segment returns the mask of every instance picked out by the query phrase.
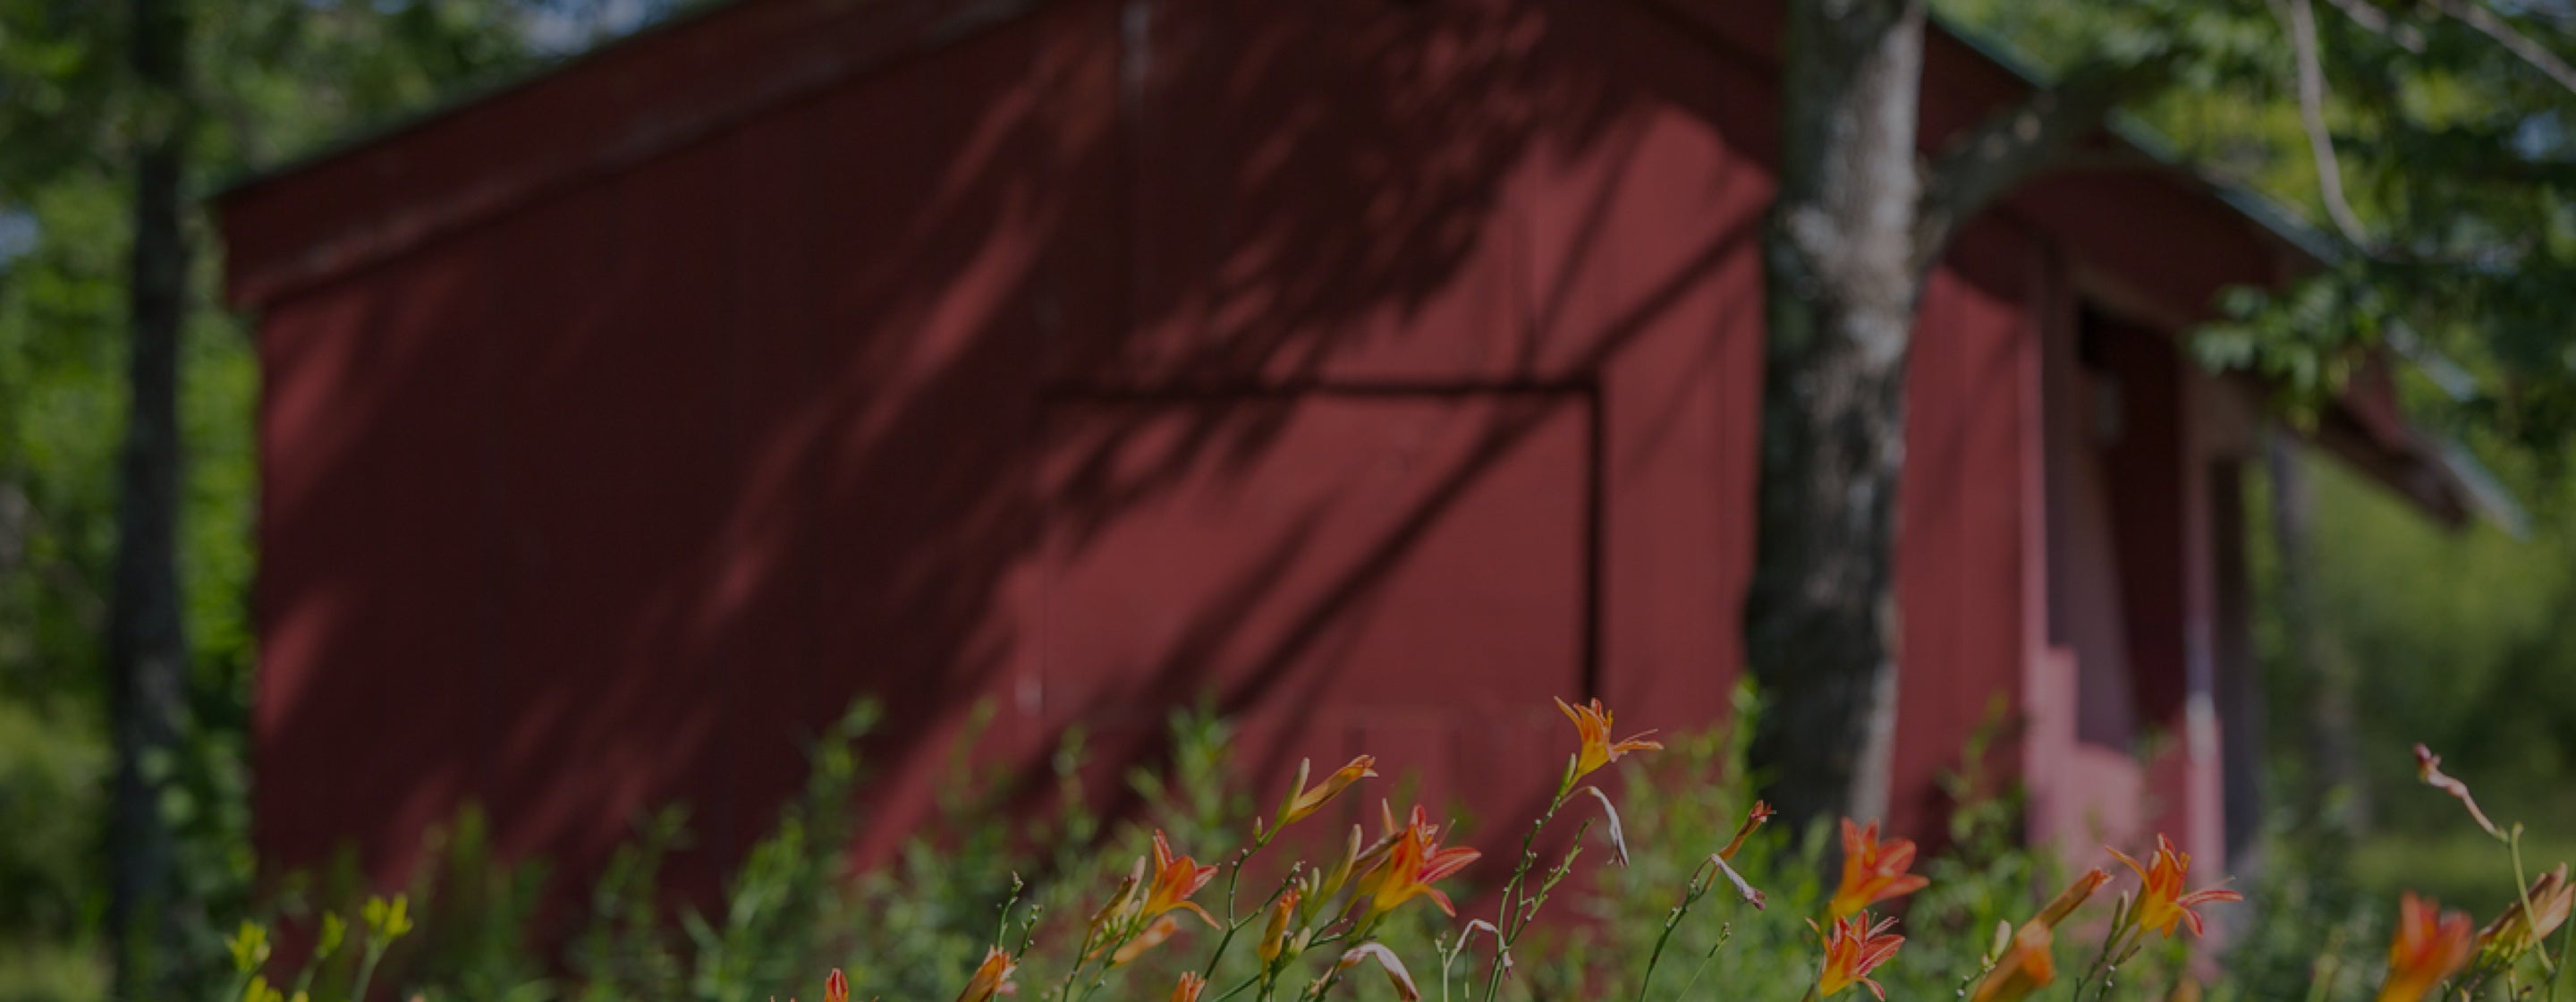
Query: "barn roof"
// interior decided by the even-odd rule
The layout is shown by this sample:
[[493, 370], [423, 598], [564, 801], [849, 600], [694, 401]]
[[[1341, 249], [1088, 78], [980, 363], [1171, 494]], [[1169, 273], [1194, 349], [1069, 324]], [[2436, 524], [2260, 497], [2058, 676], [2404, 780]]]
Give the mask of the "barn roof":
[[[234, 183], [212, 196], [228, 247], [226, 298], [236, 308], [257, 309], [295, 292], [713, 135], [768, 109], [952, 44], [1048, 5], [1044, 0], [743, 0], [709, 7], [643, 30], [540, 71]], [[2320, 425], [2315, 439], [2445, 523], [2458, 524], [2495, 493], [2463, 453], [2423, 434], [2399, 414], [2392, 382], [2381, 378], [2357, 382]], [[2334, 257], [2336, 246], [2271, 200], [2193, 169], [2135, 119], [2119, 118], [2107, 132], [2110, 143], [2141, 156], [2156, 183], [2181, 188], [2275, 245], [2278, 281], [2312, 270]], [[2043, 76], [1995, 40], [1937, 21], [1926, 70], [1926, 104], [1974, 113], [2044, 82]], [[1730, 6], [1723, 17], [1707, 16], [1699, 0], [1636, 0], [1734, 56], [1769, 62], [1779, 20], [1776, 8]], [[2018, 196], [2005, 210], [2049, 219], [2070, 214], [2042, 200]], [[2206, 317], [2164, 314], [2158, 325], [2177, 330]]]
[[[2358, 467], [2441, 522], [2457, 526], [2476, 513], [2518, 538], [2527, 531], [2528, 517], [2507, 489], [2458, 442], [2424, 433], [2404, 417], [2385, 357], [2365, 368], [2311, 431], [2311, 441]], [[2274, 236], [2295, 254], [2301, 271], [2322, 267], [2343, 257], [2345, 249], [2280, 203], [2258, 191], [2219, 178], [2194, 165], [2153, 128], [2125, 111], [2114, 111], [2107, 131], [2115, 143], [2154, 161]], [[2047, 86], [2047, 74], [2003, 40], [1936, 16], [1935, 26], [2033, 87]], [[2469, 376], [2446, 377], [2442, 370], [2457, 370], [2401, 329], [2390, 342], [2399, 357], [2426, 370], [2435, 383], [2457, 400], [2467, 392], [2452, 384]]]

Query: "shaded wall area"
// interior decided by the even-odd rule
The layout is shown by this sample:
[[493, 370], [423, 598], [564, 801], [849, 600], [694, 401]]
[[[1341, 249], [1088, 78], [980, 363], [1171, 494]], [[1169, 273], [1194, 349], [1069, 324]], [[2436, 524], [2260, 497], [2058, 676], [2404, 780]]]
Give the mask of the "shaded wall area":
[[[407, 871], [420, 833], [470, 801], [487, 806], [501, 847], [586, 873], [654, 807], [690, 803], [701, 834], [682, 865], [704, 882], [747, 847], [803, 773], [803, 745], [856, 697], [883, 701], [869, 858], [922, 824], [952, 742], [979, 701], [999, 712], [977, 752], [995, 764], [1036, 764], [1077, 724], [1107, 765], [1149, 758], [1169, 709], [1202, 701], [1239, 716], [1246, 780], [1273, 785], [1300, 759], [1374, 752], [1471, 817], [1520, 816], [1545, 794], [1571, 738], [1548, 697], [1601, 694], [1631, 730], [1717, 723], [1738, 670], [1737, 611], [1748, 566], [1760, 341], [1759, 226], [1777, 95], [1761, 59], [1729, 47], [1720, 11], [1647, 3], [1074, 1], [962, 26], [927, 5], [754, 0], [638, 43], [652, 58], [613, 55], [240, 197], [228, 211], [239, 295], [260, 308], [265, 381], [257, 829], [264, 854], [305, 865], [351, 839], [379, 880]], [[1975, 229], [1929, 291], [1915, 369], [1899, 570], [1907, 617], [1896, 824], [1920, 832], [1944, 809], [1933, 782], [1993, 698], [2019, 707], [2036, 405], [2030, 307], [2042, 243], [1999, 222]], [[604, 130], [572, 168], [512, 181], [476, 164], [572, 157], [547, 128]], [[525, 107], [600, 108], [680, 92], [634, 109], [624, 131]], [[831, 56], [893, 32], [921, 43], [869, 62]], [[331, 239], [288, 239], [303, 218], [360, 219]]]

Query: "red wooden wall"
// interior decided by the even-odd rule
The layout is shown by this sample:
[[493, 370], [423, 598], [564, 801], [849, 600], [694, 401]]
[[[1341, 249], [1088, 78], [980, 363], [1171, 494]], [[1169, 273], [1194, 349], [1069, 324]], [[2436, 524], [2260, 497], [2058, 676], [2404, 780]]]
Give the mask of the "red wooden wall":
[[[1237, 715], [1258, 777], [1367, 749], [1482, 813], [1521, 812], [1553, 776], [1569, 735], [1547, 699], [1601, 694], [1626, 726], [1684, 729], [1718, 722], [1737, 672], [1761, 346], [1758, 226], [1777, 97], [1763, 51], [1777, 24], [1767, 7], [1620, 2], [1061, 2], [983, 24], [980, 5], [751, 0], [225, 200], [235, 301], [259, 311], [265, 380], [257, 836], [272, 860], [304, 864], [353, 839], [380, 877], [401, 873], [420, 832], [471, 800], [487, 805], [503, 847], [587, 865], [662, 802], [696, 805], [703, 866], [740, 852], [802, 775], [802, 743], [861, 693], [886, 701], [875, 851], [920, 821], [950, 740], [977, 699], [999, 707], [987, 754], [1032, 761], [1076, 721], [1113, 757], [1141, 753], [1170, 707], [1207, 697]], [[1899, 567], [1906, 637], [1894, 820], [1920, 832], [1942, 809], [1933, 781], [1998, 694], [2015, 710], [2036, 657], [2039, 323], [2064, 286], [2049, 228], [2007, 215], [1973, 230], [1932, 281], [1915, 359]], [[1944, 41], [1932, 61], [1936, 132], [2013, 93], [2009, 77]]]

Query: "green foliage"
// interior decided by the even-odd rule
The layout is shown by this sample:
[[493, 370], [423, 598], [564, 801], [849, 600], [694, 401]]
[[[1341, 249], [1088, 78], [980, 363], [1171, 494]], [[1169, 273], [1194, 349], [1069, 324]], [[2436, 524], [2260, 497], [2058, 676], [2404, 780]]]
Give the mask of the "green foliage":
[[[101, 909], [102, 778], [106, 764], [101, 642], [114, 540], [115, 464], [123, 432], [126, 287], [133, 138], [138, 120], [170, 110], [146, 106], [126, 64], [127, 4], [0, 0], [0, 391], [0, 821], [14, 833], [0, 844], [0, 999], [81, 999], [101, 994], [92, 925]], [[530, 36], [551, 25], [610, 27], [605, 0], [202, 0], [185, 4], [191, 26], [189, 90], [198, 112], [188, 151], [193, 190], [308, 151], [324, 141], [536, 65], [554, 50]], [[253, 641], [247, 617], [256, 475], [252, 449], [258, 373], [242, 322], [212, 307], [220, 265], [205, 219], [191, 218], [196, 295], [182, 347], [181, 421], [185, 456], [179, 561], [196, 676], [181, 753], [150, 765], [180, 840], [180, 896], [186, 916], [240, 912], [250, 870], [243, 760]], [[215, 979], [227, 930], [193, 917], [173, 960]], [[656, 17], [673, 4], [617, 5]]]
[[[2543, 831], [2576, 831], [2576, 804], [2565, 793], [2576, 781], [2576, 639], [2563, 628], [2576, 606], [2576, 536], [2560, 520], [2538, 520], [2528, 538], [2517, 539], [2485, 525], [2454, 533], [2426, 523], [2400, 501], [2333, 465], [2310, 464], [2317, 495], [2315, 526], [2319, 615], [2356, 680], [2364, 747], [2374, 752], [2365, 765], [2379, 826], [2404, 836], [2451, 831], [2453, 821], [2417, 783], [2407, 748], [2419, 740], [2433, 746], [2460, 773], [2482, 776], [2481, 799], [2512, 806]], [[2299, 678], [2278, 634], [2267, 631], [2257, 637], [2279, 692]], [[2298, 701], [2280, 699], [2274, 706], [2273, 732], [2297, 734]], [[2526, 496], [2544, 510], [2564, 508], [2551, 494], [2538, 491]]]
[[[2417, 394], [2418, 409], [2489, 445], [2559, 459], [2576, 429], [2576, 355], [2563, 331], [2576, 302], [2576, 137], [2565, 124], [2576, 114], [2576, 95], [2484, 31], [2434, 5], [2313, 4], [2324, 95], [2321, 112], [2342, 184], [2362, 232], [2324, 228], [2335, 250], [2326, 268], [2283, 293], [2235, 290], [2223, 305], [2230, 319], [2203, 332], [2203, 357], [2217, 366], [2255, 370], [2273, 378], [2295, 415], [2310, 416], [2345, 380], [2365, 352], [2386, 346], [2442, 372], [2445, 386]], [[2108, 48], [2161, 48], [2178, 61], [2168, 86], [2134, 106], [2138, 121], [2168, 138], [2187, 162], [2216, 177], [2287, 201], [2321, 224], [2332, 216], [2297, 98], [2295, 62], [2282, 3], [2245, 0], [2168, 0], [2139, 4], [2024, 4], [1952, 0], [1942, 10], [1978, 30], [2009, 38], [2041, 64], [2061, 71]], [[2523, 5], [2498, 5], [2497, 18], [2534, 46], [2565, 58], [2576, 49], [2570, 21]], [[2344, 13], [2348, 6], [2378, 12], [2370, 24]]]
[[[1085, 923], [1162, 828], [1179, 850], [1221, 864], [1266, 802], [1226, 784], [1229, 727], [1203, 712], [1176, 715], [1169, 767], [1131, 773], [1124, 786], [1143, 803], [1135, 819], [1105, 826], [1083, 806], [1110, 793], [1084, 784], [1077, 741], [1057, 761], [1062, 801], [1033, 811], [1007, 776], [979, 775], [959, 755], [938, 818], [882, 869], [849, 872], [845, 847], [866, 822], [852, 807], [864, 774], [851, 750], [875, 718], [863, 707], [817, 745], [814, 777], [727, 883], [718, 908], [673, 915], [657, 878], [664, 853], [687, 836], [676, 812], [649, 824], [602, 880], [567, 974], [549, 975], [525, 943], [530, 898], [490, 889], [533, 886], [491, 864], [470, 819], [449, 840], [442, 873], [415, 886], [426, 947], [387, 965], [400, 991], [434, 998], [704, 1000], [817, 995], [821, 976], [836, 966], [848, 972], [854, 998], [952, 998], [988, 945], [1018, 942], [1017, 922], [1033, 921], [1034, 942], [1021, 962], [1021, 998], [1053, 1001]], [[1649, 991], [1628, 980], [1645, 967], [1680, 890], [1733, 835], [1750, 805], [1741, 726], [1675, 737], [1666, 751], [1621, 763], [1589, 780], [1616, 792], [1630, 864], [1609, 866], [1597, 823], [1578, 844], [1577, 869], [1516, 953], [1503, 998], [1798, 998], [1815, 979], [1819, 948], [1800, 917], [1815, 914], [1831, 891], [1827, 866], [1839, 857], [1825, 832], [1755, 832], [1734, 864], [1767, 898], [1759, 910], [1719, 885], [1678, 921]], [[1948, 786], [1959, 799], [1951, 847], [1922, 864], [1934, 883], [1901, 907], [1908, 942], [1896, 961], [1876, 973], [1895, 998], [1931, 998], [1959, 991], [1982, 971], [1996, 922], [2026, 920], [2066, 879], [2058, 860], [2017, 847], [2018, 801], [1993, 783], [1982, 760], [1995, 727], [1967, 751]], [[2250, 892], [2249, 916], [2212, 915], [2221, 925], [2246, 930], [2213, 994], [2225, 998], [2280, 998], [2283, 986], [2301, 993], [2320, 956], [2335, 956], [2358, 985], [2384, 938], [2384, 900], [2361, 905], [2329, 845], [2305, 856], [2284, 839]], [[1506, 861], [1490, 856], [1457, 878], [1461, 915], [1454, 920], [1415, 906], [1384, 936], [1429, 994], [1438, 992], [1441, 959], [1466, 920], [1487, 914]], [[1162, 997], [1178, 972], [1207, 954], [1214, 933], [1195, 928], [1108, 978], [1103, 997]], [[2187, 974], [2180, 942], [2155, 941], [2147, 956], [2118, 972], [2113, 997], [2158, 998]], [[1252, 868], [1237, 899], [1222, 876], [1197, 897], [1216, 914], [1251, 912], [1283, 871]], [[1452, 997], [1464, 997], [1490, 957], [1490, 940], [1477, 938], [1450, 970]], [[1257, 972], [1240, 942], [1212, 977], [1210, 995]], [[2058, 948], [2061, 966], [2080, 965], [2093, 946], [2071, 938]], [[1595, 810], [1589, 796], [1570, 801], [1562, 834]], [[1360, 978], [1342, 990], [1383, 999], [1382, 983]], [[1401, 783], [1392, 776], [1352, 795], [1372, 799]], [[345, 964], [314, 983], [346, 980]], [[1316, 851], [1335, 839], [1310, 832]], [[1759, 712], [1748, 694], [1738, 712]]]

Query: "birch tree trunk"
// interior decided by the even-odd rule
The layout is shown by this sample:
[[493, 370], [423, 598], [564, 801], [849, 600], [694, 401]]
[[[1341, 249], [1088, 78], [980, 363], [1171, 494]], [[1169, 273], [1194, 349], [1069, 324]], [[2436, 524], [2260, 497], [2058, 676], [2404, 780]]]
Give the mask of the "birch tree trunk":
[[1927, 274], [1961, 225], [2100, 126], [2119, 95], [2162, 82], [2168, 67], [2159, 61], [2095, 61], [1945, 141], [1927, 168], [1918, 164], [1919, 111], [1926, 16], [1924, 0], [1787, 0], [1779, 190], [1764, 235], [1768, 334], [1760, 447], [1756, 561], [1743, 613], [1749, 666], [1767, 694], [1750, 753], [1768, 780], [1764, 794], [1795, 826], [1840, 815], [1877, 819], [1887, 811], [1901, 629], [1892, 569], [1896, 498], [1904, 463], [1905, 372], [1915, 314]]
[[1921, 0], [1790, 1], [1785, 45], [1780, 186], [1764, 238], [1768, 330], [1760, 449], [1757, 554], [1745, 611], [1748, 659], [1767, 696], [1751, 751], [1770, 776], [1766, 797], [1795, 824], [1846, 813], [1875, 818], [1887, 808], [1886, 747], [1891, 738], [1897, 624], [1891, 567], [1893, 505], [1903, 461], [1903, 378], [1920, 281], [1914, 240], [1921, 181], [1915, 163], [1925, 10]]

